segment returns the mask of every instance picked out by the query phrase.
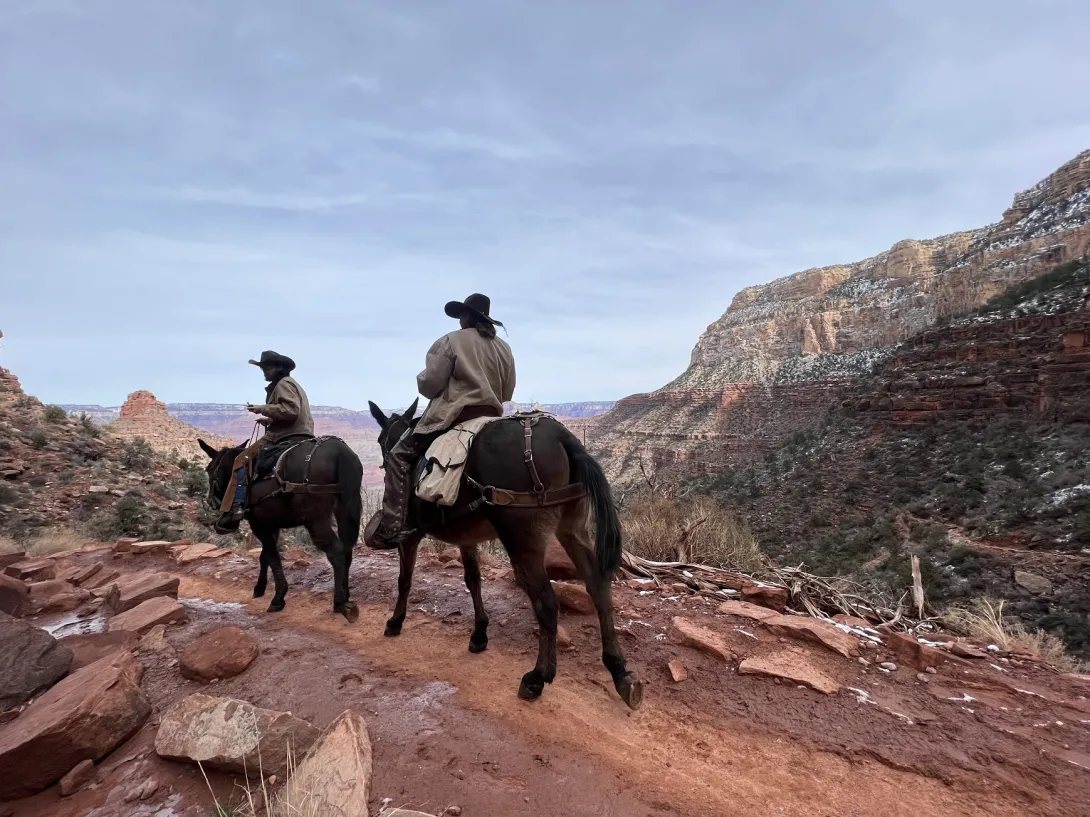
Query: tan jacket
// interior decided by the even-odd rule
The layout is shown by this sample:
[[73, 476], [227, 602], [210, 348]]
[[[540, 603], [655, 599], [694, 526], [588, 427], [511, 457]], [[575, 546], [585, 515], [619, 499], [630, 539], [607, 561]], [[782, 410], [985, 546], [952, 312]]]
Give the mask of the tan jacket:
[[259, 413], [270, 420], [266, 428], [265, 438], [267, 442], [273, 442], [290, 435], [299, 434], [313, 435], [314, 431], [313, 421], [307, 395], [299, 384], [292, 377], [284, 377], [275, 385], [267, 396], [267, 404], [256, 407]]
[[485, 338], [474, 327], [449, 333], [435, 342], [427, 353], [426, 368], [417, 377], [419, 393], [430, 400], [416, 428], [417, 435], [446, 429], [452, 426], [464, 409], [471, 407], [488, 407], [501, 416], [504, 403], [512, 399], [516, 381], [513, 355], [509, 345], [499, 337]]

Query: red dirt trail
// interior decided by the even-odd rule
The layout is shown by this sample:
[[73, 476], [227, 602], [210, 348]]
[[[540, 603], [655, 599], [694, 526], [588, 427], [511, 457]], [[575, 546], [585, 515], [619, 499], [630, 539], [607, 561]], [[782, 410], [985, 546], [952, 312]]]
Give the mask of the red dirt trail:
[[[669, 642], [664, 635], [676, 614], [714, 625], [742, 658], [783, 649], [781, 640], [744, 621], [716, 614], [714, 605], [696, 597], [668, 597], [615, 584], [615, 605], [626, 656], [648, 685], [642, 709], [631, 714], [617, 696], [601, 660], [596, 618], [561, 614], [574, 645], [560, 652], [558, 678], [535, 703], [520, 701], [514, 692], [537, 655], [534, 622], [526, 599], [499, 568], [486, 569], [484, 597], [491, 618], [489, 650], [477, 656], [467, 651], [473, 611], [460, 574], [425, 554], [418, 568], [404, 632], [396, 640], [382, 637], [396, 587], [396, 555], [359, 550], [351, 582], [362, 615], [354, 625], [331, 613], [330, 567], [320, 558], [286, 567], [292, 587], [283, 613], [265, 613], [268, 599], [251, 599], [257, 562], [236, 555], [181, 568], [163, 556], [116, 556], [108, 551], [75, 554], [69, 563], [107, 560], [118, 570], [169, 570], [183, 577], [179, 597], [188, 607], [189, 623], [168, 629], [167, 640], [177, 648], [212, 628], [232, 623], [251, 632], [261, 644], [261, 655], [242, 676], [207, 687], [181, 678], [169, 655], [139, 653], [147, 669], [143, 685], [157, 712], [136, 736], [100, 763], [100, 785], [63, 800], [54, 789], [8, 806], [16, 817], [209, 817], [213, 797], [197, 767], [159, 760], [152, 748], [158, 713], [199, 688], [291, 712], [322, 727], [348, 707], [365, 715], [374, 746], [375, 770], [371, 811], [377, 813], [383, 800], [436, 815], [455, 804], [466, 817], [521, 815], [696, 817], [783, 815], [834, 817], [1029, 815], [1084, 817], [1090, 812], [1090, 690], [1031, 665], [977, 669], [945, 665], [926, 683], [907, 667], [887, 674], [807, 645], [810, 662], [846, 687], [834, 696], [737, 673], [734, 667]], [[245, 793], [229, 775], [208, 776], [219, 800], [238, 802]], [[161, 783], [155, 796], [125, 804], [124, 794], [150, 777]], [[674, 657], [683, 660], [690, 677], [678, 685], [670, 681], [665, 664]], [[862, 703], [849, 687], [867, 691], [870, 703]]]

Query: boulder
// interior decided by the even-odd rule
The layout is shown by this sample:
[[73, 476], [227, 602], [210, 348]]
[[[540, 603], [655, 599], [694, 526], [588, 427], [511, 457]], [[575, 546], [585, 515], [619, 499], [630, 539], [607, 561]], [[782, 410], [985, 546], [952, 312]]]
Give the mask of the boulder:
[[235, 626], [225, 626], [204, 634], [187, 645], [182, 652], [179, 666], [182, 677], [206, 683], [213, 680], [230, 678], [239, 675], [255, 660], [260, 651], [257, 640], [247, 632]]
[[1053, 588], [1051, 581], [1044, 577], [1027, 571], [1019, 570], [1015, 570], [1013, 574], [1013, 579], [1016, 584], [1033, 595], [1046, 595], [1051, 593]]
[[738, 670], [740, 675], [755, 675], [785, 679], [796, 685], [804, 685], [825, 694], [834, 694], [840, 690], [839, 684], [812, 665], [804, 651], [795, 649], [780, 652], [762, 657], [747, 658], [740, 663]]
[[55, 562], [49, 557], [27, 559], [11, 564], [4, 568], [4, 573], [21, 581], [28, 582], [36, 582], [54, 579], [56, 574]]
[[439, 553], [437, 557], [440, 562], [445, 564], [453, 562], [461, 563], [461, 554], [459, 548], [448, 548]]
[[287, 767], [288, 750], [293, 751], [296, 757], [310, 749], [320, 734], [318, 729], [290, 714], [263, 709], [244, 701], [195, 693], [180, 701], [163, 716], [155, 742], [155, 750], [162, 758], [202, 763], [206, 767], [258, 777], [271, 774], [282, 775]]
[[763, 621], [763, 625], [776, 635], [799, 639], [820, 645], [845, 657], [854, 657], [859, 655], [859, 646], [856, 638], [838, 629], [835, 625], [805, 616], [778, 615]]
[[71, 650], [61, 644], [48, 632], [27, 622], [0, 612], [0, 701], [0, 713], [20, 705], [55, 684], [69, 672], [73, 657]]
[[668, 662], [667, 666], [672, 682], [679, 683], [688, 679], [688, 674], [686, 669], [681, 661], [676, 658]]
[[366, 725], [362, 718], [350, 710], [346, 710], [331, 724], [297, 767], [285, 786], [281, 814], [285, 817], [297, 814], [328, 814], [340, 817], [368, 817], [368, 801], [373, 771], [372, 749]]
[[949, 644], [949, 649], [951, 653], [962, 658], [973, 659], [986, 659], [989, 657], [987, 653], [970, 645], [956, 641]]
[[98, 661], [105, 657], [124, 652], [130, 652], [135, 649], [138, 639], [135, 633], [121, 630], [118, 631], [71, 635], [60, 639], [59, 643], [70, 650], [72, 654], [72, 663], [70, 671], [74, 672]]
[[111, 590], [105, 597], [106, 606], [115, 614], [129, 610], [152, 598], [161, 597], [177, 598], [180, 579], [163, 572], [143, 572], [123, 576], [115, 582], [116, 592]]
[[563, 582], [554, 582], [552, 586], [561, 607], [565, 610], [579, 614], [586, 615], [594, 614], [596, 610], [592, 599], [586, 589], [578, 584]]
[[107, 657], [68, 676], [28, 707], [18, 719], [0, 732], [0, 767], [6, 771], [0, 778], [0, 801], [30, 796], [52, 785], [82, 761], [102, 758], [137, 731], [149, 716], [152, 708], [138, 687], [142, 669], [129, 652]]
[[39, 582], [34, 582], [27, 585], [28, 595], [28, 613], [32, 615], [60, 612], [69, 612], [79, 607], [91, 598], [90, 592], [82, 588], [78, 588], [66, 581], [55, 579]]
[[572, 580], [580, 578], [577, 570], [564, 548], [556, 539], [549, 541], [546, 552], [545, 561], [546, 573], [551, 580]]
[[58, 787], [60, 796], [65, 797], [72, 796], [96, 778], [96, 768], [93, 761], [88, 759], [80, 762], [61, 779]]
[[81, 568], [76, 568], [66, 577], [69, 582], [78, 587], [82, 587], [97, 574], [102, 571], [102, 565], [99, 563], [93, 563]]
[[154, 626], [140, 638], [138, 650], [145, 652], [173, 652], [175, 648], [165, 639], [166, 627], [163, 623]]
[[720, 604], [717, 609], [719, 613], [747, 618], [758, 622], [777, 617], [779, 614], [769, 608], [743, 601], [729, 600]]
[[918, 671], [924, 671], [935, 668], [947, 661], [950, 657], [939, 649], [921, 644], [910, 634], [898, 632], [887, 635], [887, 647], [898, 658], [901, 663], [912, 667]]
[[788, 590], [782, 587], [750, 583], [743, 586], [741, 592], [743, 599], [748, 602], [766, 607], [782, 613], [786, 608], [789, 598]]
[[126, 630], [136, 633], [142, 633], [159, 624], [166, 624], [186, 621], [187, 617], [184, 607], [174, 599], [161, 596], [143, 602], [134, 608], [111, 618], [108, 625], [109, 631]]
[[673, 617], [668, 635], [671, 642], [682, 646], [686, 646], [706, 653], [724, 662], [730, 663], [735, 657], [723, 637], [709, 628], [682, 617]]
[[0, 574], [0, 612], [16, 617], [22, 615], [27, 605], [29, 591], [23, 582], [7, 575]]

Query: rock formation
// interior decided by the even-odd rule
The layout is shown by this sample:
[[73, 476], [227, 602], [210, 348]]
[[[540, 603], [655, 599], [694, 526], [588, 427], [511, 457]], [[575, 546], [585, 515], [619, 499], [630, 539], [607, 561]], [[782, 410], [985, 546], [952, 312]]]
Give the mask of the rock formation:
[[24, 395], [18, 378], [11, 372], [0, 366], [0, 402], [6, 402], [15, 400]]
[[689, 368], [673, 382], [654, 392], [621, 399], [611, 411], [591, 421], [587, 432], [595, 451], [606, 459], [609, 476], [622, 484], [638, 479], [642, 467], [684, 473], [708, 471], [761, 455], [790, 434], [813, 423], [839, 401], [844, 386], [888, 355], [891, 347], [949, 317], [965, 313], [1015, 285], [1035, 277], [1064, 262], [1084, 256], [1090, 247], [1090, 151], [1085, 151], [1026, 192], [1018, 194], [1000, 222], [984, 228], [922, 241], [904, 240], [880, 255], [852, 264], [812, 269], [739, 292], [724, 315], [705, 330], [693, 351]]
[[234, 440], [201, 430], [170, 416], [166, 405], [160, 401], [149, 391], [139, 390], [130, 394], [120, 410], [118, 419], [108, 425], [109, 431], [119, 437], [129, 440], [140, 437], [146, 440], [155, 451], [167, 455], [173, 453], [195, 462], [205, 462], [206, 459], [197, 442], [198, 436], [214, 447], [224, 447], [237, 444]]

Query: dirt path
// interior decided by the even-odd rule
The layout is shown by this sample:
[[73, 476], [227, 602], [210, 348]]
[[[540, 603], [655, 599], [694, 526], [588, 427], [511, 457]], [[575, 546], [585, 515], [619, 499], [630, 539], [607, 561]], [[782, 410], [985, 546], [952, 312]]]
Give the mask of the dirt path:
[[[662, 634], [673, 614], [709, 615], [699, 598], [665, 598], [617, 586], [616, 598], [624, 648], [648, 686], [644, 707], [633, 714], [621, 703], [601, 663], [596, 620], [590, 617], [562, 616], [574, 646], [560, 654], [559, 676], [536, 703], [523, 702], [514, 695], [521, 675], [532, 666], [536, 650], [532, 616], [524, 597], [495, 570], [487, 570], [485, 598], [492, 620], [489, 651], [473, 656], [467, 649], [472, 610], [458, 570], [446, 570], [433, 558], [422, 559], [403, 634], [395, 640], [382, 637], [396, 576], [395, 556], [362, 552], [353, 568], [353, 586], [362, 614], [353, 626], [330, 612], [329, 567], [323, 562], [299, 562], [288, 571], [292, 587], [285, 612], [266, 614], [267, 599], [250, 598], [257, 563], [238, 556], [183, 569], [160, 557], [112, 560], [121, 570], [166, 569], [179, 573], [190, 622], [167, 632], [176, 648], [215, 626], [235, 623], [256, 635], [263, 653], [245, 674], [213, 686], [213, 692], [292, 712], [323, 727], [347, 707], [366, 716], [375, 748], [374, 814], [384, 798], [434, 814], [456, 804], [466, 817], [524, 814], [719, 817], [723, 815], [804, 815], [808, 817], [1078, 814], [1090, 788], [1090, 772], [1074, 766], [1090, 748], [1090, 729], [1080, 724], [1036, 746], [1016, 731], [1047, 718], [1081, 716], [1044, 697], [1010, 702], [999, 693], [994, 709], [949, 702], [963, 693], [956, 679], [938, 678], [951, 689], [938, 696], [904, 670], [888, 678], [820, 649], [810, 659], [846, 686], [866, 687], [884, 708], [862, 704], [847, 691], [833, 696], [743, 675], [705, 655], [670, 645]], [[154, 723], [104, 764], [114, 764], [101, 789], [63, 801], [52, 790], [16, 806], [15, 817], [208, 817], [211, 797], [196, 769], [159, 760], [151, 750]], [[144, 685], [159, 712], [201, 686], [181, 679], [166, 656], [149, 660]], [[163, 797], [124, 807], [111, 789], [152, 774], [163, 779]], [[778, 639], [737, 634], [737, 650], [781, 649]], [[691, 677], [680, 685], [670, 682], [663, 667], [670, 657], [682, 657]], [[210, 782], [221, 798], [239, 798], [234, 780], [213, 774]], [[1066, 746], [1077, 760], [1060, 760]]]

